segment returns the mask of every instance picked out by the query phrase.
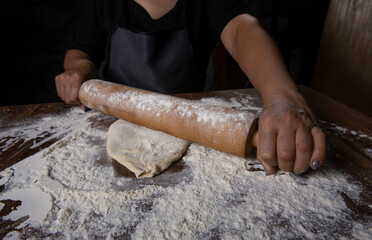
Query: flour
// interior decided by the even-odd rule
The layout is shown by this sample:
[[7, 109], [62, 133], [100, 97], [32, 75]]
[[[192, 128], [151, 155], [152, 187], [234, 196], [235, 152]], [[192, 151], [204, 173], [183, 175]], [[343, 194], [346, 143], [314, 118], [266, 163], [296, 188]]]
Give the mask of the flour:
[[[125, 91], [119, 91], [114, 87], [118, 85], [114, 83], [104, 82], [100, 80], [91, 80], [83, 84], [82, 91], [93, 99], [99, 99], [103, 101], [107, 100], [107, 103], [103, 104], [109, 106], [114, 109], [129, 109], [133, 106], [141, 112], [148, 112], [157, 116], [169, 116], [176, 115], [182, 118], [197, 119], [197, 121], [210, 124], [214, 126], [218, 123], [228, 123], [234, 121], [243, 121], [247, 119], [255, 118], [252, 113], [245, 111], [238, 111], [228, 112], [223, 108], [226, 104], [220, 106], [220, 104], [214, 105], [207, 104], [203, 101], [197, 102], [189, 100], [177, 98], [169, 95], [160, 94], [152, 92], [144, 92], [138, 89], [129, 87], [125, 87]], [[103, 106], [98, 106], [99, 110], [105, 113], [108, 113]], [[236, 99], [232, 101], [234, 104], [242, 106]], [[99, 87], [94, 84], [104, 84]], [[106, 91], [105, 88], [110, 89], [110, 91]], [[230, 108], [235, 107], [236, 109], [236, 106], [230, 106]], [[220, 101], [216, 103], [222, 103]], [[222, 126], [224, 124], [218, 124]]]
[[338, 125], [334, 123], [332, 123], [325, 121], [320, 120], [318, 121], [327, 127], [335, 131], [336, 133], [337, 134], [341, 136], [342, 135], [349, 134], [356, 137], [357, 138], [369, 140], [372, 140], [372, 136], [365, 133], [366, 132], [361, 131], [349, 130], [348, 128], [341, 126]]
[[258, 107], [254, 106], [257, 104], [253, 104], [258, 100], [255, 98], [250, 98], [246, 96], [243, 98], [244, 97], [238, 98], [232, 98], [228, 100], [221, 98], [216, 97], [210, 98], [204, 98], [199, 101], [202, 103], [208, 105], [218, 106], [220, 107], [236, 109], [243, 110], [247, 110], [250, 112], [254, 112], [255, 115], [260, 112], [262, 111], [262, 107]]
[[13, 189], [2, 196], [5, 199], [15, 199], [20, 200], [24, 203], [19, 207], [18, 207], [16, 211], [11, 212], [8, 216], [4, 217], [4, 220], [10, 220], [15, 221], [20, 218], [24, 216], [29, 216], [29, 220], [34, 222], [43, 220], [52, 207], [52, 200], [50, 195], [45, 193], [37, 187], [31, 187], [33, 188], [21, 189]]
[[[247, 160], [226, 154], [195, 144], [191, 145], [179, 164], [184, 164], [182, 171], [173, 173], [168, 171], [151, 179], [136, 179], [119, 175], [107, 154], [105, 145], [107, 129], [95, 127], [94, 122], [109, 122], [115, 119], [93, 111], [83, 115], [73, 109], [67, 112], [68, 116], [59, 122], [60, 116], [44, 118], [37, 124], [45, 129], [60, 134], [50, 127], [56, 121], [64, 133], [63, 137], [50, 147], [0, 172], [1, 185], [5, 184], [5, 189], [1, 194], [0, 199], [5, 199], [14, 191], [21, 189], [33, 189], [45, 198], [44, 206], [40, 208], [39, 215], [35, 217], [29, 197], [12, 196], [13, 200], [22, 199], [24, 207], [12, 212], [12, 219], [30, 215], [20, 226], [26, 230], [20, 233], [10, 232], [6, 237], [10, 239], [36, 235], [35, 238], [72, 239], [212, 239], [296, 239], [337, 239], [346, 238], [367, 239], [372, 237], [371, 223], [351, 219], [352, 211], [347, 206], [341, 193], [345, 194], [354, 201], [358, 202], [362, 187], [349, 182], [347, 177], [333, 167], [331, 161], [316, 171], [311, 171], [303, 176], [282, 173], [275, 176], [265, 176], [262, 166], [253, 158]], [[205, 103], [217, 102], [239, 109], [245, 107], [242, 99], [226, 101], [217, 98], [201, 100]], [[39, 133], [31, 126], [31, 133], [25, 131], [24, 136], [31, 138]], [[19, 129], [14, 129], [7, 136], [14, 136]], [[162, 176], [168, 176], [169, 182], [162, 182]], [[245, 165], [251, 170], [247, 172]]]
[[[41, 146], [47, 142], [53, 139], [57, 139], [61, 138], [66, 135], [75, 131], [80, 131], [82, 126], [88, 122], [86, 120], [94, 115], [99, 114], [93, 112], [86, 114], [79, 108], [77, 108], [65, 114], [58, 114], [53, 117], [45, 117], [35, 122], [30, 123], [28, 120], [19, 123], [16, 127], [12, 128], [11, 132], [5, 131], [0, 132], [1, 143], [0, 151], [5, 151], [14, 146], [18, 143], [27, 143], [32, 140], [28, 149], [33, 149], [37, 148]], [[72, 127], [71, 124], [75, 124]]]
[[338, 125], [338, 124], [320, 120], [319, 121], [323, 127], [324, 126], [325, 129], [331, 129], [335, 136], [344, 137], [348, 137], [351, 139], [355, 140], [354, 142], [358, 143], [358, 149], [360, 149], [362, 153], [367, 156], [371, 158], [372, 158], [372, 149], [369, 144], [368, 146], [363, 145], [363, 141], [372, 141], [372, 135], [366, 133], [360, 130], [358, 131], [354, 130], [350, 130], [347, 128], [343, 126]]

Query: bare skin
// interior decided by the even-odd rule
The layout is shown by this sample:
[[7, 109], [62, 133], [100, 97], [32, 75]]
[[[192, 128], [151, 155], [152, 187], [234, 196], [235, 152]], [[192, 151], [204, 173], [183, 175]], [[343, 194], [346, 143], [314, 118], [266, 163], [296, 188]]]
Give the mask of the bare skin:
[[[221, 41], [229, 52], [234, 58], [259, 92], [264, 102], [264, 107], [260, 117], [257, 157], [266, 169], [267, 174], [274, 174], [279, 169], [300, 174], [311, 168], [316, 169], [321, 166], [325, 158], [326, 146], [325, 134], [317, 127], [315, 116], [303, 98], [298, 92], [297, 88], [286, 69], [279, 51], [275, 43], [261, 27], [255, 18], [247, 14], [242, 14], [232, 19], [224, 28], [221, 35]], [[79, 89], [83, 82], [97, 76], [97, 71], [96, 67], [87, 54], [79, 50], [69, 50], [66, 55], [64, 64], [65, 72], [56, 77], [56, 85], [58, 93], [62, 100], [69, 104], [80, 104], [78, 93]], [[174, 7], [178, 0], [135, 0], [145, 8], [153, 19], [158, 19]]]
[[56, 76], [55, 81], [56, 86], [58, 95], [62, 100], [68, 104], [80, 105], [81, 103], [79, 99], [79, 91], [80, 87], [83, 83], [89, 79], [97, 77], [97, 69], [95, 65], [90, 58], [85, 52], [78, 50], [72, 50], [68, 51], [65, 56], [64, 65], [65, 72], [62, 73]]
[[[88, 54], [82, 51], [75, 49], [67, 51], [65, 56], [64, 65], [65, 72], [56, 76], [55, 81], [58, 95], [62, 100], [68, 104], [72, 104], [77, 105], [81, 104], [78, 94], [80, 87], [86, 80], [97, 77], [97, 68], [91, 60]], [[150, 1], [146, 0], [136, 0], [136, 2], [142, 6], [147, 11], [151, 18], [158, 19], [163, 16], [176, 6], [178, 0], [154, 0]]]
[[289, 76], [277, 46], [264, 30], [260, 26], [257, 20], [253, 17], [247, 14], [243, 14], [232, 19], [226, 26], [221, 35], [221, 40], [226, 48], [239, 64], [241, 68], [251, 81], [260, 94], [264, 102], [264, 108], [259, 120], [259, 134], [257, 154], [257, 158], [265, 167], [268, 174], [274, 174], [277, 168], [288, 172], [292, 171], [299, 174], [304, 172], [310, 167], [317, 169], [323, 162], [325, 158], [326, 146], [326, 141], [325, 134], [317, 127], [315, 116], [303, 98], [298, 92], [296, 86]]
[[154, 0], [150, 1], [146, 0], [135, 0], [135, 2], [136, 2], [142, 6], [148, 13], [151, 17], [152, 19], [156, 19], [155, 20], [160, 18], [170, 11], [177, 4], [178, 0]]

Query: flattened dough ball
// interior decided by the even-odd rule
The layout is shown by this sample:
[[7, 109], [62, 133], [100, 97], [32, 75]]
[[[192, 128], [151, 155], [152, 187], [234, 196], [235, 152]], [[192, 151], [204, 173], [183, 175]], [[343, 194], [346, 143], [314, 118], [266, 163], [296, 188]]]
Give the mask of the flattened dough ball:
[[155, 175], [160, 173], [165, 170], [174, 162], [180, 159], [189, 146], [190, 142], [170, 135], [163, 132], [157, 131], [122, 120], [118, 120], [111, 125], [108, 131], [107, 142], [107, 150], [110, 156], [135, 174], [137, 178], [153, 177]]

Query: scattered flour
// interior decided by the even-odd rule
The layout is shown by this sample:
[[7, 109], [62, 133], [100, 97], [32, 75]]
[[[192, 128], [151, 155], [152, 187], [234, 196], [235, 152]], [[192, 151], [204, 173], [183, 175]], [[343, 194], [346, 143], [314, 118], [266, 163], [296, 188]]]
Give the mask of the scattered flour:
[[[362, 187], [349, 182], [347, 176], [327, 164], [317, 171], [311, 171], [305, 175], [282, 174], [266, 177], [260, 164], [254, 158], [246, 160], [226, 154], [192, 143], [182, 160], [184, 167], [182, 171], [174, 173], [165, 172], [151, 179], [138, 179], [120, 176], [106, 152], [106, 129], [93, 126], [93, 122], [113, 120], [102, 114], [91, 111], [83, 116], [72, 109], [62, 122], [60, 127], [65, 134], [61, 139], [48, 148], [0, 172], [1, 185], [6, 185], [0, 196], [0, 201], [5, 199], [22, 200], [23, 204], [4, 218], [11, 219], [30, 216], [19, 228], [23, 227], [23, 232], [9, 232], [5, 239], [12, 239], [33, 236], [37, 238], [70, 239], [264, 239], [337, 239], [346, 238], [367, 239], [372, 237], [371, 221], [367, 222], [352, 219], [353, 211], [347, 207], [341, 193], [345, 194], [354, 201], [358, 201]], [[58, 122], [61, 116], [51, 116], [40, 121], [39, 125], [48, 129], [53, 122]], [[244, 108], [244, 103], [239, 99], [223, 102], [227, 107]], [[43, 198], [40, 209], [34, 205], [35, 194]], [[202, 102], [223, 104], [221, 99], [202, 99]], [[35, 130], [22, 133], [31, 139], [39, 133]], [[168, 184], [158, 180], [167, 175], [171, 181]], [[7, 136], [17, 136], [19, 129], [15, 129]], [[247, 171], [245, 165], [246, 161], [251, 170]], [[61, 134], [53, 128], [54, 134]]]
[[15, 210], [17, 211], [12, 211], [10, 214], [3, 218], [5, 220], [10, 220], [15, 221], [20, 218], [28, 215], [30, 221], [42, 221], [45, 217], [52, 207], [52, 200], [50, 195], [35, 187], [30, 187], [32, 188], [13, 189], [1, 196], [4, 199], [14, 199], [22, 201], [22, 205]]
[[35, 122], [30, 123], [28, 120], [19, 123], [16, 127], [12, 128], [11, 132], [5, 131], [0, 131], [0, 151], [5, 151], [12, 147], [18, 143], [33, 141], [30, 144], [29, 149], [34, 149], [39, 147], [45, 143], [54, 139], [58, 139], [71, 133], [75, 131], [81, 131], [82, 127], [87, 124], [87, 119], [93, 116], [99, 114], [95, 112], [91, 112], [86, 114], [79, 108], [74, 108], [74, 109], [63, 114], [58, 114], [53, 117], [45, 117]]
[[341, 126], [337, 125], [337, 124], [325, 121], [319, 120], [319, 122], [324, 128], [328, 129], [332, 129], [332, 132], [337, 136], [344, 137], [346, 136], [353, 140], [355, 140], [354, 143], [360, 143], [358, 147], [365, 155], [370, 157], [371, 159], [372, 157], [372, 149], [370, 145], [366, 146], [362, 144], [364, 143], [359, 140], [363, 140], [372, 141], [372, 135], [370, 135], [362, 131], [350, 130], [348, 128]]
[[3, 239], [5, 240], [9, 240], [20, 239], [20, 233], [15, 231], [11, 231], [13, 232], [9, 232]]
[[328, 126], [326, 127], [330, 128], [340, 135], [349, 134], [350, 134], [359, 138], [365, 139], [372, 140], [372, 136], [367, 134], [362, 131], [349, 130], [348, 128], [341, 126], [337, 125], [337, 124], [325, 121], [319, 120], [319, 122], [323, 125]]

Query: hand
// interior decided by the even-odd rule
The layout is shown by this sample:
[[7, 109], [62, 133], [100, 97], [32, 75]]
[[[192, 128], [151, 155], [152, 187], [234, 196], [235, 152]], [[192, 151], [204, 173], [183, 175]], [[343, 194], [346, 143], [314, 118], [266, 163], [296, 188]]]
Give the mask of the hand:
[[268, 102], [265, 102], [263, 111], [260, 116], [259, 127], [259, 133], [257, 155], [257, 159], [264, 165], [267, 175], [274, 174], [278, 168], [286, 172], [293, 172], [297, 174], [303, 173], [310, 167], [314, 169], [319, 168], [325, 159], [326, 145], [326, 139], [325, 134], [321, 131], [316, 123], [316, 118], [300, 94], [291, 98], [279, 96], [272, 97]]
[[79, 97], [79, 91], [81, 86], [86, 80], [97, 77], [97, 70], [96, 66], [92, 61], [88, 54], [83, 51], [75, 49], [67, 51], [65, 58], [64, 63], [65, 72], [55, 77], [55, 82], [56, 86], [58, 95], [62, 100], [68, 104], [73, 104], [77, 105], [81, 104]]
[[63, 73], [56, 76], [55, 81], [56, 86], [58, 95], [64, 102], [68, 104], [79, 105], [81, 104], [79, 97], [79, 90], [81, 86], [87, 79], [87, 77], [83, 74], [78, 71], [74, 70], [68, 70], [64, 72]]

